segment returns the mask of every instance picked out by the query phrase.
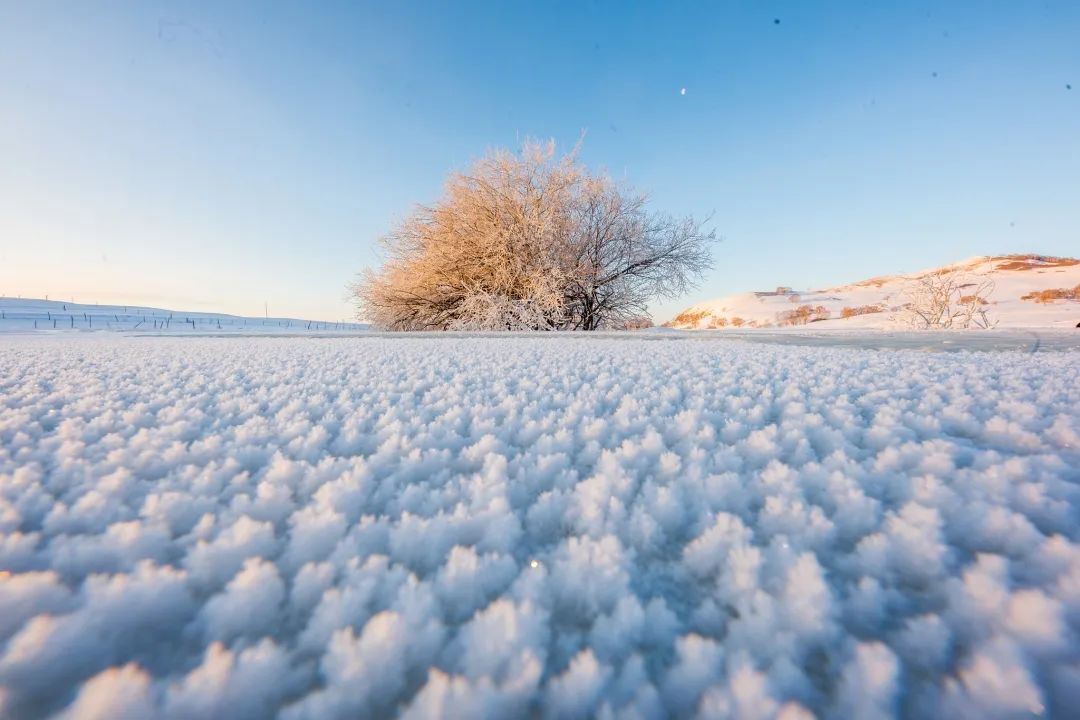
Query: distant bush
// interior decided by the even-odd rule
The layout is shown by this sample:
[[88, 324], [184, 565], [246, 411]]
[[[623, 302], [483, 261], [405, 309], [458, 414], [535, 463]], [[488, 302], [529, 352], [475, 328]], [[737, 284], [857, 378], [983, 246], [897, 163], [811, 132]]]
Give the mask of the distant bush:
[[910, 280], [904, 290], [905, 303], [895, 319], [916, 329], [961, 329], [976, 328], [987, 329], [996, 326], [996, 320], [990, 317], [986, 308], [995, 286], [993, 280], [983, 277], [970, 277], [962, 273], [941, 270]]
[[737, 327], [741, 327], [746, 323], [743, 319], [739, 317], [732, 317], [731, 322], [732, 326]]
[[727, 318], [723, 317], [714, 317], [709, 324], [709, 328], [715, 329], [727, 327], [728, 323]]
[[710, 314], [706, 311], [684, 311], [669, 321], [666, 325], [672, 327], [684, 326], [685, 325], [696, 327], [703, 318]]
[[777, 313], [777, 323], [782, 326], [801, 325], [816, 321], [828, 319], [831, 313], [828, 309], [823, 306], [802, 305], [793, 310]]
[[959, 303], [965, 305], [969, 304], [988, 305], [989, 303], [986, 299], [977, 295], [962, 295], [959, 299]]
[[1021, 297], [1022, 300], [1032, 300], [1038, 303], [1045, 304], [1049, 304], [1057, 300], [1080, 300], [1080, 284], [1072, 288], [1049, 289], [1030, 293]]
[[637, 330], [646, 329], [654, 327], [653, 321], [647, 317], [640, 317], [627, 320], [620, 326], [616, 326], [615, 329], [630, 330]]
[[847, 307], [842, 308], [841, 313], [841, 318], [847, 318], [870, 314], [880, 313], [884, 311], [883, 306], [873, 305], [863, 305], [865, 306]]

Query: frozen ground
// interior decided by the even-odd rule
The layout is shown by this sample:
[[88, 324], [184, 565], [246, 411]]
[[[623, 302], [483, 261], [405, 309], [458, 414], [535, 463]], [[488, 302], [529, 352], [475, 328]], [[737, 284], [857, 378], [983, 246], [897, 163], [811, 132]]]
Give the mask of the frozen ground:
[[[929, 352], [992, 351], [1042, 352], [1068, 350], [1080, 350], [1080, 329], [1015, 329], [932, 331], [888, 330], [869, 328], [854, 330], [798, 327], [778, 329], [738, 329], [681, 331], [691, 333], [694, 338], [704, 336], [711, 340], [738, 340], [758, 343], [820, 347], [844, 347], [870, 349], [907, 349]], [[660, 328], [648, 333], [676, 333], [681, 332]]]
[[0, 345], [0, 716], [220, 718], [490, 717], [1022, 717], [1073, 714], [1080, 700], [1080, 352], [936, 352], [754, 343], [657, 333], [623, 338], [545, 337], [164, 338], [115, 335], [7, 336]]

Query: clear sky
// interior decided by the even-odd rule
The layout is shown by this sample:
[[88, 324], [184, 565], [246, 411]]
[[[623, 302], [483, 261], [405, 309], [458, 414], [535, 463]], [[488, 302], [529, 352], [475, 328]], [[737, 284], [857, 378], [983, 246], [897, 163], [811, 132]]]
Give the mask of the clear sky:
[[657, 210], [708, 215], [725, 241], [715, 249], [716, 269], [693, 295], [652, 308], [660, 322], [695, 300], [781, 284], [804, 288], [929, 267], [977, 254], [1016, 252], [1080, 255], [1080, 1], [1065, 1], [627, 3], [623, 2], [121, 2], [0, 0], [0, 294], [159, 305], [260, 315], [265, 301], [273, 314], [336, 320], [350, 315], [344, 288], [358, 270], [378, 263], [377, 239], [415, 203], [436, 199], [445, 176], [493, 146], [514, 146], [523, 136], [552, 137], [566, 148], [587, 130], [583, 159], [650, 193]]

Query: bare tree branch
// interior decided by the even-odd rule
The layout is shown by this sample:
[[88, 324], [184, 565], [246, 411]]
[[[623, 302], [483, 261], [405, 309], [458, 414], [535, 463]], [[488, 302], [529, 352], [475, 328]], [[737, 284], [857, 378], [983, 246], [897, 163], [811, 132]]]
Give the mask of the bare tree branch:
[[983, 277], [972, 277], [958, 272], [938, 271], [912, 279], [904, 290], [905, 302], [897, 318], [901, 323], [917, 329], [967, 329], [974, 328], [987, 329], [996, 326], [996, 321], [991, 318], [988, 311], [991, 297], [995, 287], [993, 280]]

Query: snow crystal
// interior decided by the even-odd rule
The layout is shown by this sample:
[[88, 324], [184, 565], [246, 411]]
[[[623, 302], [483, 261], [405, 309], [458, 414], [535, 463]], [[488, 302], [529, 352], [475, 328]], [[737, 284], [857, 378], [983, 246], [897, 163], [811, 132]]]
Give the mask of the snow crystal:
[[1080, 359], [1077, 353], [952, 352], [750, 343], [707, 336], [649, 333], [619, 336], [369, 336], [344, 338], [7, 337], [0, 346], [0, 652], [0, 717], [327, 718], [375, 717], [726, 718], [1068, 716], [1080, 701]]

